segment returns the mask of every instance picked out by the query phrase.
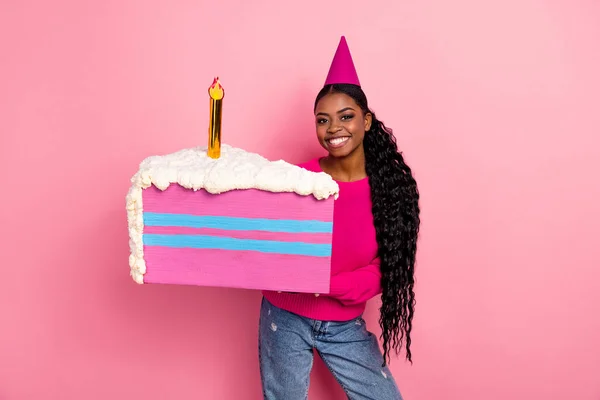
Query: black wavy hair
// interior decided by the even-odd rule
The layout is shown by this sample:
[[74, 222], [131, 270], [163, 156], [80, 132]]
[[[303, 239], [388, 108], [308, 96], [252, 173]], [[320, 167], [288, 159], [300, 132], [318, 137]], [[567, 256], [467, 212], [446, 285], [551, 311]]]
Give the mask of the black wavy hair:
[[330, 93], [342, 93], [351, 97], [365, 114], [369, 112], [372, 116], [372, 123], [364, 138], [365, 166], [371, 188], [372, 209], [382, 276], [381, 281], [382, 291], [379, 323], [382, 329], [384, 367], [388, 361], [391, 347], [399, 354], [404, 338], [406, 342], [406, 359], [412, 363], [411, 342], [412, 321], [415, 307], [414, 274], [420, 219], [419, 192], [411, 170], [398, 150], [396, 140], [391, 130], [384, 125], [369, 108], [366, 95], [359, 86], [350, 84], [326, 85], [317, 95], [314, 105], [315, 110], [320, 99]]

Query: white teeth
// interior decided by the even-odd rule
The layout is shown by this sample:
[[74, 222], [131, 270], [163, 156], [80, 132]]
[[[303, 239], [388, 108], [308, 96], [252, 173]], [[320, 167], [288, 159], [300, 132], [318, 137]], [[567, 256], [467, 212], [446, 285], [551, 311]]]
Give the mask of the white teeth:
[[334, 145], [338, 145], [343, 143], [348, 140], [348, 137], [340, 137], [342, 138], [338, 138], [330, 139], [329, 142]]

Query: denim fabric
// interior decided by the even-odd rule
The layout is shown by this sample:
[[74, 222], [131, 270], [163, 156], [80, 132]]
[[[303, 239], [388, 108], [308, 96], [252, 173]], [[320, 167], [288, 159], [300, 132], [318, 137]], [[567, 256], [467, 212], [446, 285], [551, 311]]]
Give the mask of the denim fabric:
[[269, 400], [306, 400], [308, 395], [309, 377], [313, 364], [313, 351], [317, 351], [324, 362], [347, 394], [349, 399], [402, 400], [401, 396], [395, 381], [387, 367], [382, 367], [383, 360], [376, 336], [367, 330], [365, 322], [361, 317], [345, 322], [332, 322], [309, 319], [286, 311], [271, 304], [267, 299], [263, 298], [261, 306], [259, 328], [259, 348], [260, 370], [264, 399]]

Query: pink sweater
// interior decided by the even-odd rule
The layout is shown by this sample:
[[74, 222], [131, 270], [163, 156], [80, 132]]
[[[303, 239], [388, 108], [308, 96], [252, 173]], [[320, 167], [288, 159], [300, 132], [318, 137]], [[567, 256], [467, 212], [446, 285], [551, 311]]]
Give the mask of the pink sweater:
[[[330, 293], [316, 297], [312, 294], [279, 293], [275, 291], [263, 291], [264, 296], [274, 305], [290, 312], [314, 319], [329, 321], [345, 321], [357, 317], [364, 311], [367, 300], [381, 293], [379, 261], [377, 257], [377, 245], [371, 209], [370, 188], [368, 178], [353, 182], [339, 182], [340, 194], [334, 207]], [[299, 165], [311, 171], [322, 172], [318, 158]]]

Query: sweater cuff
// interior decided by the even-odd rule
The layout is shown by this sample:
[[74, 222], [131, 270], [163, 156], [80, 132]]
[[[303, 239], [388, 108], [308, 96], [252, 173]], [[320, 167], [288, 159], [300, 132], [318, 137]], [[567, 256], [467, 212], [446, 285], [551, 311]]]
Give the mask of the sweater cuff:
[[351, 284], [350, 280], [339, 275], [335, 275], [331, 277], [330, 284], [330, 290], [329, 295], [333, 297], [339, 297], [345, 295], [351, 291]]

